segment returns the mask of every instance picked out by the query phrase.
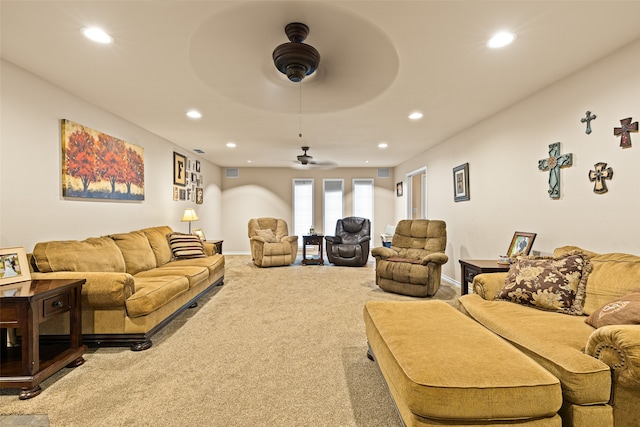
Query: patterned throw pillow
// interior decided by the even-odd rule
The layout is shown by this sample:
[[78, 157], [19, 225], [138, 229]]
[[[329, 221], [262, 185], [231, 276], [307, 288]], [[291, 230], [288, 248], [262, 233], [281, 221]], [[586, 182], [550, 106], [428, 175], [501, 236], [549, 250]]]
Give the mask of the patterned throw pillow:
[[267, 243], [277, 243], [278, 241], [274, 233], [271, 229], [265, 229], [261, 230], [256, 230], [256, 232], [258, 236], [263, 238]]
[[174, 259], [179, 259], [200, 258], [207, 257], [202, 242], [198, 236], [194, 235], [178, 233], [172, 233], [167, 236], [172, 253]]
[[595, 328], [609, 325], [640, 324], [640, 288], [630, 293], [620, 297], [606, 304], [599, 308], [584, 320], [584, 321]]
[[517, 257], [511, 266], [504, 286], [494, 299], [509, 301], [545, 310], [574, 315], [582, 314], [587, 277], [592, 268], [588, 255], [580, 252], [571, 252], [559, 258], [527, 256]]

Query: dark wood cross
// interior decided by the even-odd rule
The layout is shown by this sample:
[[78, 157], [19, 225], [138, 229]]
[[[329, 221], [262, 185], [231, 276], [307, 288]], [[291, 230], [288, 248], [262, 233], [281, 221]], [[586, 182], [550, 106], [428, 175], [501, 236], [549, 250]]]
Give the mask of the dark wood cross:
[[596, 119], [598, 117], [594, 114], [592, 115], [590, 111], [586, 111], [586, 117], [579, 120], [583, 123], [586, 123], [586, 134], [590, 134], [592, 132], [590, 124], [591, 121]]
[[625, 148], [631, 147], [631, 140], [629, 132], [638, 132], [638, 122], [631, 123], [632, 119], [630, 116], [629, 118], [621, 119], [621, 127], [614, 127], [614, 136], [621, 136], [620, 147]]
[[613, 175], [613, 171], [611, 167], [607, 167], [607, 163], [599, 162], [594, 165], [595, 170], [589, 172], [589, 179], [591, 182], [595, 182], [593, 191], [598, 194], [602, 194], [608, 191], [605, 180], [612, 179]]
[[556, 199], [560, 197], [560, 168], [571, 166], [573, 158], [572, 153], [560, 155], [560, 142], [558, 142], [549, 145], [549, 157], [545, 159], [539, 160], [538, 165], [539, 170], [544, 171], [549, 171], [549, 188], [548, 192], [550, 197]]

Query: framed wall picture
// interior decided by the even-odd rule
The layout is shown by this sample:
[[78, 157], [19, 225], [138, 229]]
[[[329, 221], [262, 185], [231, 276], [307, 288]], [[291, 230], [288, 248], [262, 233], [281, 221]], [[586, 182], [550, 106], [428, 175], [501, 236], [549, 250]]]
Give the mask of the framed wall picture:
[[529, 254], [536, 236], [536, 233], [522, 232], [516, 231], [512, 239], [511, 243], [507, 252], [507, 256], [510, 258], [518, 254], [530, 255]]
[[403, 195], [403, 182], [398, 182], [396, 185], [396, 196], [398, 197], [402, 197]]
[[196, 187], [196, 204], [203, 204], [203, 188], [198, 187], [197, 189]]
[[183, 155], [175, 152], [173, 154], [174, 162], [173, 167], [174, 181], [174, 185], [176, 185], [184, 187], [187, 183], [186, 172], [186, 162], [187, 158]]
[[470, 200], [469, 181], [469, 164], [465, 162], [465, 164], [458, 166], [453, 169], [454, 191], [454, 201], [456, 202]]
[[27, 259], [26, 252], [24, 247], [10, 247], [0, 249], [0, 285], [10, 284], [20, 282], [31, 280], [30, 271]]

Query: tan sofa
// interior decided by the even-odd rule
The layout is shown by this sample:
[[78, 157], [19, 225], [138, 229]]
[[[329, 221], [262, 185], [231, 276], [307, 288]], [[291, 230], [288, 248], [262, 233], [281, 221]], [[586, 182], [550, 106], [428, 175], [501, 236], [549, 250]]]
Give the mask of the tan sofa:
[[420, 220], [402, 220], [397, 223], [390, 247], [377, 247], [372, 249], [371, 254], [376, 260], [376, 285], [386, 291], [410, 296], [427, 297], [433, 296], [439, 289], [441, 281], [441, 268], [448, 260], [448, 256], [444, 253], [446, 245], [446, 222], [439, 220], [418, 219]]
[[[638, 426], [640, 418], [640, 325], [607, 325], [597, 329], [584, 322], [587, 315], [592, 314], [605, 304], [640, 287], [640, 257], [620, 253], [601, 254], [585, 251], [591, 256], [592, 270], [587, 279], [583, 310], [584, 315], [572, 315], [540, 310], [529, 306], [493, 299], [505, 285], [506, 273], [477, 274], [473, 283], [474, 294], [465, 295], [460, 298], [461, 309], [482, 325], [507, 340], [558, 378], [562, 386], [563, 402], [560, 414], [563, 419], [563, 426], [598, 427], [606, 426], [625, 427]], [[554, 258], [580, 248], [572, 247], [562, 247], [554, 250]], [[469, 357], [473, 357], [473, 351], [469, 350]]]
[[[199, 247], [199, 258], [187, 251], [177, 252], [177, 244], [171, 246], [167, 237], [174, 232], [168, 225], [146, 229], [77, 241], [54, 241], [37, 243], [30, 257], [33, 279], [84, 278], [86, 282], [82, 289], [82, 330], [84, 343], [98, 345], [131, 345], [131, 350], [144, 350], [152, 346], [151, 337], [183, 310], [197, 305], [197, 300], [214, 286], [223, 284], [225, 256], [215, 253], [215, 244], [204, 244], [204, 255]], [[41, 325], [41, 333], [54, 340], [58, 334], [68, 334], [69, 316], [57, 316]], [[176, 259], [171, 248], [184, 257]]]
[[298, 236], [289, 236], [287, 222], [283, 219], [267, 217], [250, 219], [248, 223], [248, 236], [250, 240], [250, 245], [252, 257], [255, 265], [259, 267], [263, 267], [286, 266], [294, 263], [297, 257], [298, 245]]

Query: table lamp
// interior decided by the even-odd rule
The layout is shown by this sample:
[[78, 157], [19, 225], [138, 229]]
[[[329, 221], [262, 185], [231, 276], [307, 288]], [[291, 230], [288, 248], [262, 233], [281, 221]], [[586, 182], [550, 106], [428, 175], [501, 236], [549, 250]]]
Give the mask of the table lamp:
[[199, 220], [198, 216], [193, 208], [186, 208], [182, 217], [181, 222], [189, 222], [189, 234], [191, 234], [191, 222]]

